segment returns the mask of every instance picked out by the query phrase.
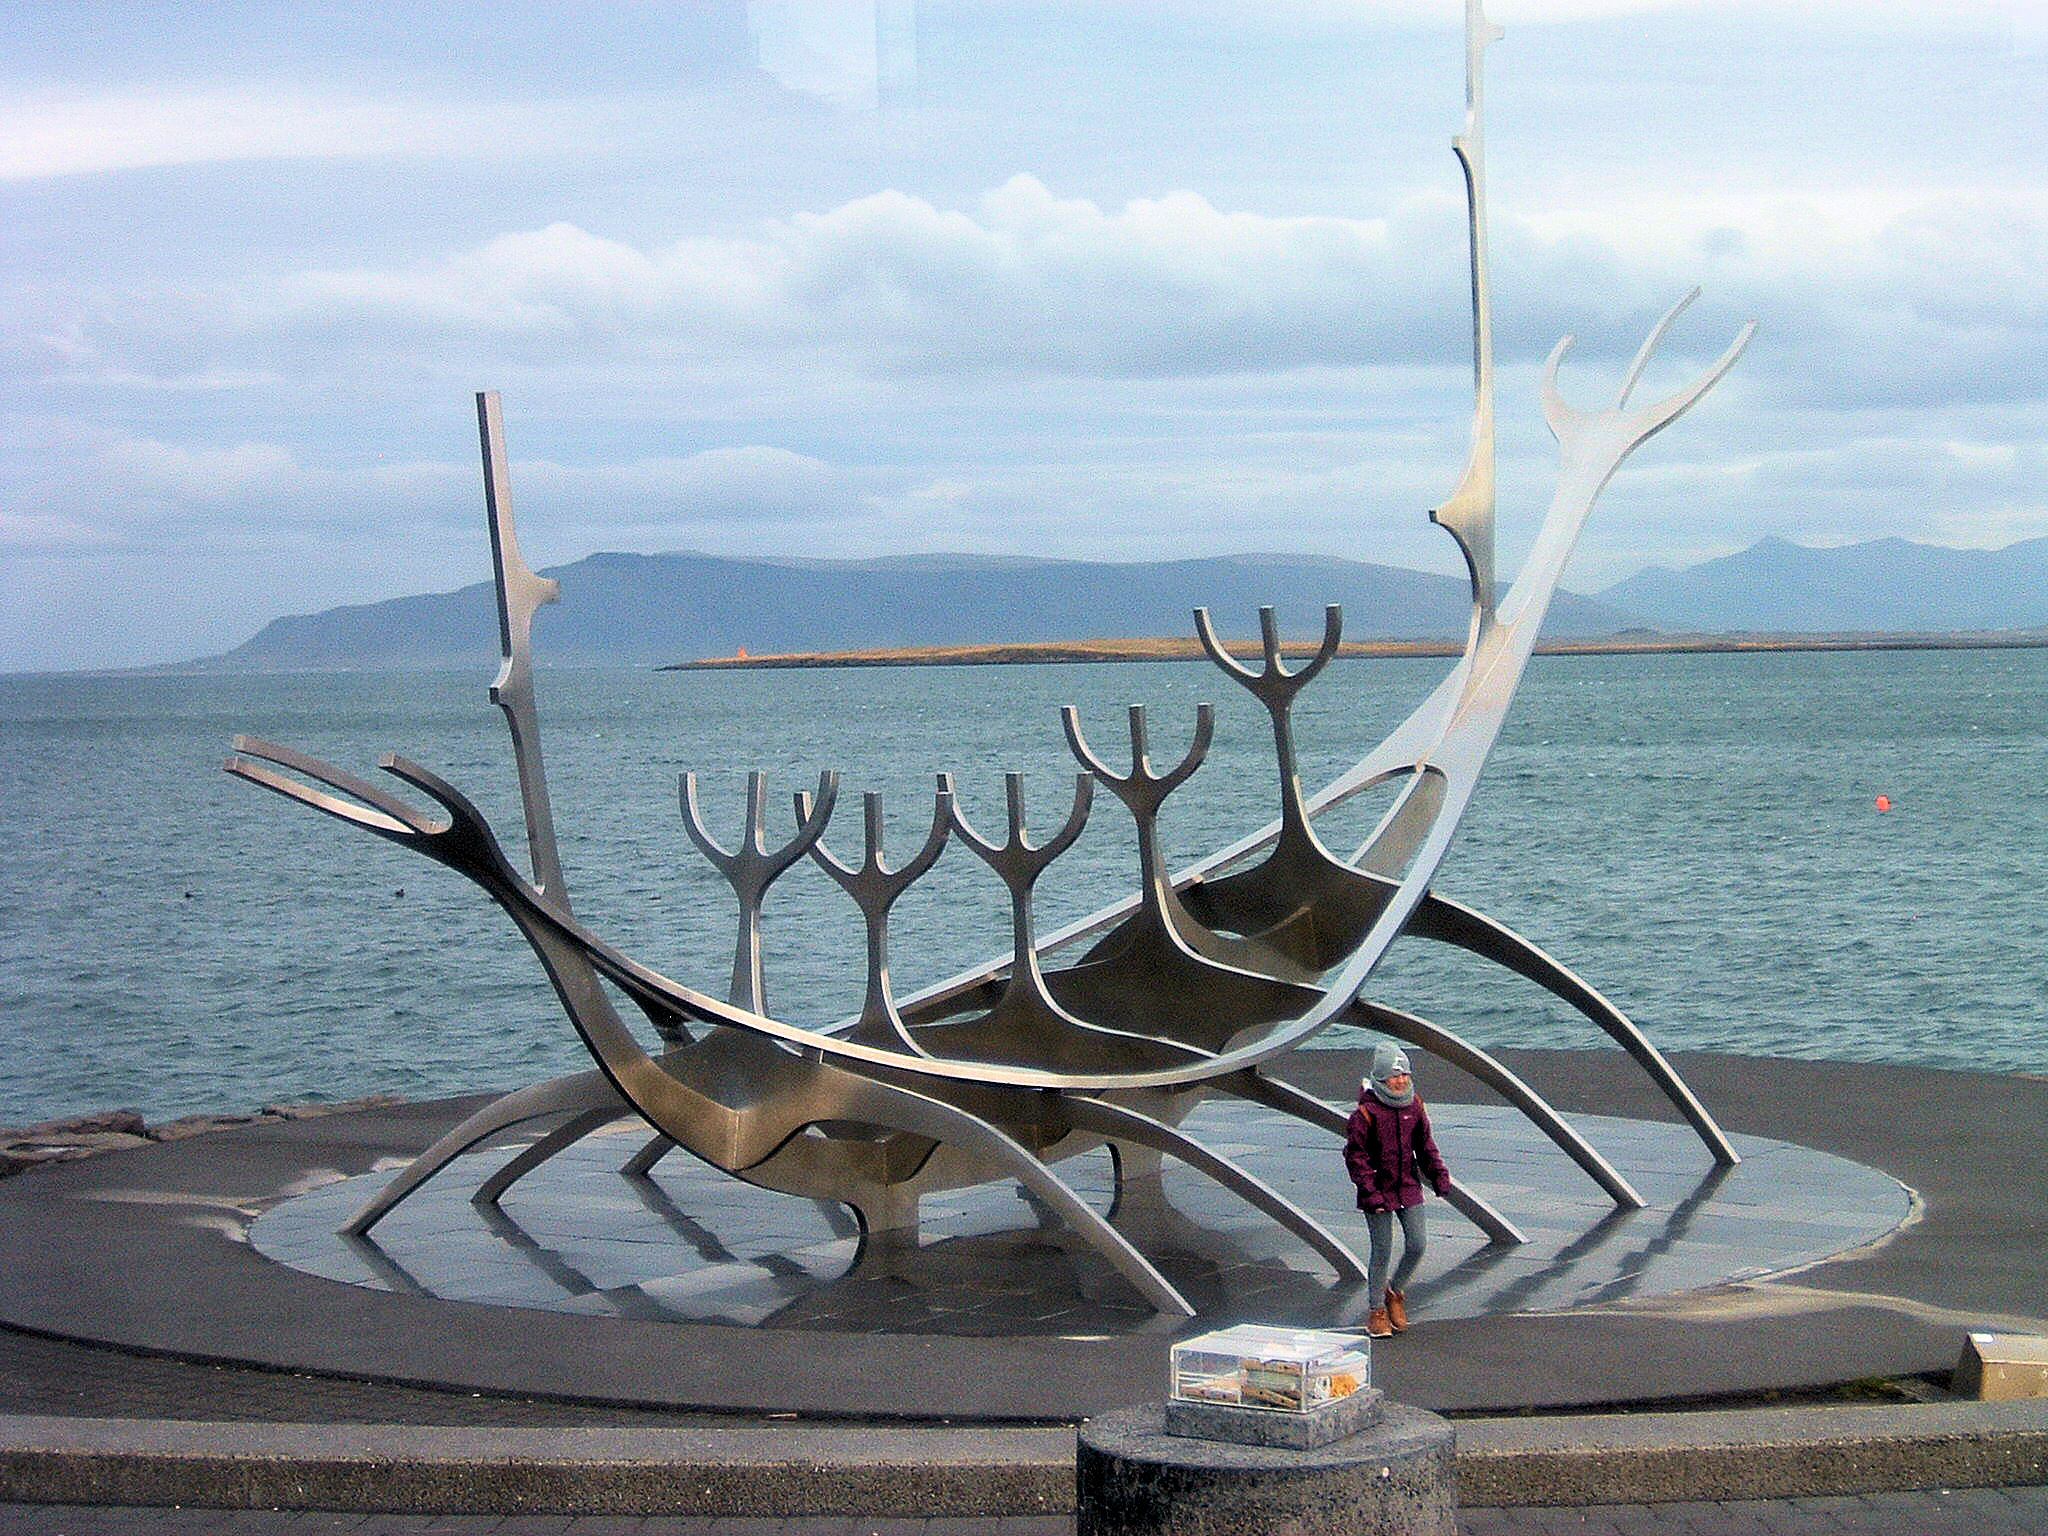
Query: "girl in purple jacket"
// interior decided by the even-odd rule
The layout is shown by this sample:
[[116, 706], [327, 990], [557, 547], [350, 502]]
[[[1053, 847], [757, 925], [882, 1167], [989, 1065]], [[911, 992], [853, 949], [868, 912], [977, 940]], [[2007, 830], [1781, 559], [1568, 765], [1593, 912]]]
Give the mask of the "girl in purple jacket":
[[[1383, 1339], [1408, 1327], [1404, 1288], [1420, 1263], [1427, 1245], [1422, 1193], [1425, 1181], [1441, 1199], [1450, 1193], [1451, 1176], [1435, 1145], [1426, 1109], [1414, 1089], [1409, 1057], [1396, 1045], [1382, 1044], [1375, 1049], [1370, 1074], [1362, 1082], [1358, 1105], [1347, 1124], [1345, 1159], [1370, 1236], [1368, 1336]], [[1389, 1278], [1394, 1220], [1399, 1215], [1405, 1249], [1398, 1267]]]

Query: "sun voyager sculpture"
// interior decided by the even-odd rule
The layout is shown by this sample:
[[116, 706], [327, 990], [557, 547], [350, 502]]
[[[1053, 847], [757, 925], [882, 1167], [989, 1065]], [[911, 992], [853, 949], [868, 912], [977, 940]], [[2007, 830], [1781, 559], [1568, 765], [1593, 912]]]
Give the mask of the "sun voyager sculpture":
[[[1345, 1113], [1272, 1076], [1274, 1063], [1331, 1025], [1366, 1025], [1472, 1074], [1517, 1107], [1624, 1208], [1644, 1204], [1625, 1178], [1523, 1080], [1474, 1043], [1362, 993], [1392, 942], [1406, 934], [1456, 945], [1538, 983], [1586, 1016], [1635, 1058], [1725, 1166], [1738, 1156], [1710, 1115], [1645, 1035], [1587, 982], [1518, 934], [1431, 889], [1523, 673], [1563, 568], [1597, 496], [1624, 459], [1712, 388], [1748, 344], [1752, 323], [1698, 379], [1660, 400], [1630, 404], [1643, 369], [1690, 294], [1656, 323], [1606, 407], [1584, 411], [1565, 402], [1556, 379], [1572, 338], [1559, 341], [1542, 372], [1541, 405], [1561, 452], [1555, 493], [1522, 571], [1503, 593], [1495, 576], [1494, 382], [1483, 145], [1482, 55], [1499, 31], [1467, 0], [1467, 120], [1453, 144], [1467, 180], [1476, 398], [1469, 459], [1451, 498], [1429, 515], [1456, 540], [1469, 572], [1472, 612], [1464, 651], [1447, 676], [1398, 727], [1327, 786], [1305, 794], [1296, 767], [1291, 707], [1337, 652], [1343, 622], [1333, 607], [1313, 659], [1288, 671], [1272, 611], [1262, 610], [1262, 664], [1236, 660], [1198, 609], [1195, 633], [1211, 660], [1270, 715], [1279, 816], [1271, 825], [1179, 871], [1168, 868], [1156, 831], [1160, 810], [1201, 765], [1212, 735], [1211, 707], [1199, 706], [1191, 745], [1170, 770], [1153, 766], [1144, 708], [1130, 710], [1128, 766], [1092, 746], [1074, 709], [1062, 712], [1066, 739], [1081, 769], [1059, 830], [1033, 840], [1021, 776], [1007, 776], [1007, 824], [998, 831], [970, 826], [941, 774], [926, 836], [907, 861], [885, 862], [880, 798], [866, 795], [858, 836], [825, 841], [839, 803], [834, 773], [797, 799], [796, 835], [774, 850], [764, 844], [765, 780], [753, 773], [737, 846], [724, 848], [703, 824], [692, 774], [679, 787], [690, 836], [730, 884], [740, 913], [732, 978], [724, 998], [667, 976], [618, 949], [576, 917], [558, 853], [534, 696], [530, 624], [558, 588], [524, 564], [515, 534], [498, 397], [477, 397], [503, 661], [489, 694], [509, 726], [525, 821], [524, 868], [458, 788], [406, 757], [386, 755], [379, 766], [435, 804], [433, 811], [284, 745], [238, 736], [227, 771], [410, 849], [467, 877], [507, 915], [535, 952], [594, 1068], [507, 1094], [464, 1120], [395, 1175], [344, 1230], [360, 1235], [457, 1157], [508, 1129], [555, 1121], [487, 1178], [473, 1198], [494, 1204], [518, 1178], [599, 1127], [636, 1114], [653, 1134], [621, 1171], [642, 1176], [676, 1146], [752, 1186], [851, 1206], [867, 1235], [914, 1234], [923, 1193], [1014, 1178], [1099, 1252], [1161, 1313], [1189, 1317], [1195, 1310], [1153, 1262], [1060, 1177], [1061, 1161], [1108, 1145], [1119, 1181], [1155, 1172], [1168, 1156], [1240, 1195], [1323, 1257], [1345, 1284], [1366, 1276], [1347, 1244], [1270, 1185], [1180, 1128], [1205, 1096], [1239, 1098], [1342, 1135]], [[866, 993], [858, 1016], [818, 1030], [785, 1022], [765, 1010], [759, 920], [769, 886], [806, 856], [841, 886], [866, 923]], [[956, 839], [1008, 889], [1011, 951], [985, 967], [898, 999], [888, 965], [891, 908]], [[1139, 857], [1135, 892], [1052, 935], [1036, 932], [1033, 886], [1081, 832], [1099, 785], [1133, 818]], [[1314, 825], [1323, 810], [1380, 784], [1395, 789], [1389, 810], [1349, 858], [1327, 848]], [[1497, 1244], [1523, 1241], [1511, 1220], [1457, 1185], [1450, 1200]], [[647, 1017], [654, 1040], [646, 1045], [620, 1016], [611, 988]]]

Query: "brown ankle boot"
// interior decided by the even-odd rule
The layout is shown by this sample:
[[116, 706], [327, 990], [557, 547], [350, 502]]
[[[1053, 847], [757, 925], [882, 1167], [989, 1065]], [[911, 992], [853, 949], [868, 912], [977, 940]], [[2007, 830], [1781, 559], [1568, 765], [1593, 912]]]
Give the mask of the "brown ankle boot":
[[1392, 1337], [1394, 1330], [1390, 1323], [1388, 1309], [1384, 1307], [1373, 1307], [1369, 1311], [1366, 1327], [1368, 1338], [1382, 1339]]
[[1405, 1292], [1390, 1287], [1386, 1293], [1386, 1312], [1392, 1331], [1397, 1333], [1407, 1330], [1409, 1321], [1405, 1305]]

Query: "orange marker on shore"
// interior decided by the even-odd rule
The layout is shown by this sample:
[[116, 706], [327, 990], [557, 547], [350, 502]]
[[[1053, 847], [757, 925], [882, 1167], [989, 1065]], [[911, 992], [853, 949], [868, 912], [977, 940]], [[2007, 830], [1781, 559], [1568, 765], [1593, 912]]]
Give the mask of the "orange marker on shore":
[[1891, 810], [1892, 806], [1890, 798], [1884, 794], [1880, 794], [1875, 797], [1874, 805], [1876, 810], [1880, 812], [1887, 812]]

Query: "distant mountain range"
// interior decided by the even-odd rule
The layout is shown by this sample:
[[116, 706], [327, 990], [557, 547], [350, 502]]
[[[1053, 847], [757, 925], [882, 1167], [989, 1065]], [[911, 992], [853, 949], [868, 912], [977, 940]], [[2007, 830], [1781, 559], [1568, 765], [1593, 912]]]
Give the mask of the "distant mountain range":
[[[1140, 564], [941, 555], [829, 560], [605, 553], [552, 569], [564, 598], [538, 619], [537, 659], [552, 665], [656, 665], [735, 654], [1127, 637], [1187, 635], [1193, 606], [1208, 605], [1226, 636], [1255, 635], [1257, 606], [1274, 604], [1290, 636], [1319, 635], [1324, 603], [1343, 604], [1348, 639], [1461, 638], [1469, 606], [1462, 579], [1338, 558], [1254, 554]], [[1648, 628], [1674, 633], [1950, 632], [2048, 628], [2048, 537], [1989, 552], [1887, 539], [1823, 550], [1768, 537], [1745, 551], [1681, 570], [1653, 567], [1590, 598], [1560, 591], [1545, 630], [1554, 637], [1598, 637]], [[497, 652], [492, 588], [480, 582], [454, 592], [413, 596], [276, 620], [240, 648], [190, 665], [208, 671], [374, 669], [488, 664]]]
[[[1190, 634], [1192, 607], [1207, 605], [1225, 636], [1256, 635], [1258, 605], [1274, 605], [1289, 635], [1318, 636], [1325, 603], [1343, 604], [1348, 639], [1462, 637], [1469, 612], [1468, 588], [1460, 578], [1341, 559], [1257, 554], [1131, 564], [950, 555], [908, 556], [861, 560], [737, 559], [690, 553], [651, 555], [605, 553], [546, 571], [562, 583], [561, 603], [542, 610], [536, 624], [536, 659], [551, 665], [656, 665], [748, 651], [754, 653]], [[242, 647], [192, 665], [211, 672], [469, 666], [496, 658], [497, 628], [492, 588], [480, 583], [449, 593], [414, 596], [275, 620]], [[1601, 602], [1560, 592], [1546, 632], [1574, 636], [1611, 634], [1641, 622]]]
[[1959, 549], [1891, 538], [1826, 549], [1811, 548], [1768, 537], [1744, 551], [1680, 570], [1652, 567], [1599, 593], [1602, 601], [1636, 614], [1661, 630], [1793, 632], [1887, 631], [1954, 632], [2048, 627], [2048, 538], [2029, 540], [1997, 550]]

